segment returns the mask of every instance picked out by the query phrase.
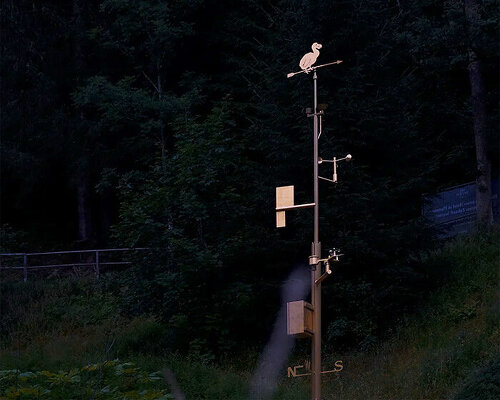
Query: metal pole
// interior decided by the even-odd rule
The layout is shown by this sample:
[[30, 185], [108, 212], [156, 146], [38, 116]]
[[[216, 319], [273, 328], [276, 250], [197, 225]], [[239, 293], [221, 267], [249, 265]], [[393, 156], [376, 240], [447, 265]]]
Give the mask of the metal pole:
[[[312, 400], [321, 400], [321, 283], [314, 284], [321, 276], [321, 268], [320, 264], [313, 265], [312, 276], [312, 286], [311, 290], [312, 296], [312, 304], [314, 308], [314, 333], [312, 342]], [[321, 245], [319, 241], [319, 199], [318, 176], [318, 127], [317, 104], [317, 74], [315, 69], [313, 77], [314, 87], [314, 182], [314, 232], [313, 255], [317, 256], [317, 260], [321, 258]]]
[[333, 159], [333, 179], [332, 179], [335, 184], [337, 181], [337, 161], [335, 156]]

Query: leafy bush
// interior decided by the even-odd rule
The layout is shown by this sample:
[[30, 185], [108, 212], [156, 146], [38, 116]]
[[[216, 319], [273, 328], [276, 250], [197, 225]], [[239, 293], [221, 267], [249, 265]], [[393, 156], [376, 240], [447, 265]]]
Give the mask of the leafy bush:
[[473, 372], [466, 380], [462, 389], [454, 398], [454, 400], [496, 400], [500, 398], [500, 355], [487, 365]]
[[0, 224], [0, 252], [19, 252], [27, 247], [26, 242], [27, 236], [25, 232], [17, 231], [12, 228], [9, 224]]
[[0, 371], [0, 400], [15, 399], [68, 399], [73, 398], [116, 399], [130, 400], [141, 399], [162, 400], [173, 399], [172, 395], [165, 389], [160, 372], [149, 373], [140, 369], [131, 362], [122, 363], [118, 360], [109, 360], [101, 363], [89, 364], [79, 368], [55, 372], [45, 370], [39, 371], [21, 371], [17, 369], [5, 370]]
[[165, 324], [160, 323], [153, 319], [135, 318], [122, 330], [116, 340], [116, 351], [121, 355], [136, 353], [157, 354], [155, 355], [163, 354], [167, 349], [171, 347], [171, 332]]

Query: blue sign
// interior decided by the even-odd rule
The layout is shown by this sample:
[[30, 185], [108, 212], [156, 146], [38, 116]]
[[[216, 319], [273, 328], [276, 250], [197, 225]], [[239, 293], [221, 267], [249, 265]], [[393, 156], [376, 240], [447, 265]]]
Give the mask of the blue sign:
[[[436, 195], [428, 196], [423, 196], [423, 202], [422, 213], [424, 217], [428, 219], [431, 224], [440, 230], [440, 237], [451, 237], [460, 234], [469, 233], [474, 228], [476, 219], [476, 183], [470, 183], [444, 190]], [[493, 216], [495, 221], [499, 222], [499, 193], [500, 179], [492, 180], [492, 202]]]

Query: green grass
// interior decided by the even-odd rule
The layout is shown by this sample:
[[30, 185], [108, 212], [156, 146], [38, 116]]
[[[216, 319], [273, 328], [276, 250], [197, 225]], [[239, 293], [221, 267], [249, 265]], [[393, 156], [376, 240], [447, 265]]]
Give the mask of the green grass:
[[[497, 365], [500, 361], [499, 268], [499, 234], [488, 234], [449, 242], [443, 249], [428, 256], [426, 262], [433, 268], [448, 268], [447, 283], [429, 298], [419, 315], [414, 317], [390, 340], [369, 353], [348, 354], [344, 356], [346, 367], [337, 380], [326, 385], [327, 398], [338, 396], [343, 399], [452, 399], [464, 388], [464, 380], [471, 379], [481, 367], [490, 363]], [[476, 393], [475, 399], [499, 398], [486, 393]], [[496, 396], [500, 395], [500, 385], [497, 384], [497, 389]]]
[[[164, 325], [152, 317], [128, 318], [118, 315], [119, 301], [107, 293], [106, 287], [95, 287], [91, 282], [80, 284], [61, 282], [50, 284], [33, 284], [29, 287], [19, 285], [3, 292], [15, 295], [3, 302], [10, 311], [2, 315], [2, 342], [0, 348], [0, 369], [12, 372], [0, 372], [0, 398], [39, 399], [62, 398], [168, 398], [168, 386], [159, 372], [168, 367], [172, 370], [187, 399], [237, 400], [247, 398], [249, 379], [258, 354], [250, 351], [246, 356], [240, 354], [217, 365], [189, 357], [164, 352]], [[490, 400], [500, 398], [500, 316], [499, 272], [500, 234], [491, 233], [451, 241], [440, 250], [424, 257], [430, 276], [437, 281], [436, 290], [421, 306], [418, 313], [408, 318], [387, 341], [366, 352], [350, 352], [343, 354], [324, 354], [324, 365], [332, 365], [337, 360], [343, 360], [344, 368], [342, 372], [323, 376], [323, 398], [332, 399], [428, 400], [433, 399], [466, 400]], [[286, 400], [309, 399], [310, 378], [287, 379], [285, 369], [274, 398]], [[116, 375], [114, 368], [126, 362], [134, 362], [130, 372]], [[92, 371], [84, 369], [88, 365], [101, 366]], [[149, 381], [147, 377], [160, 377]]]

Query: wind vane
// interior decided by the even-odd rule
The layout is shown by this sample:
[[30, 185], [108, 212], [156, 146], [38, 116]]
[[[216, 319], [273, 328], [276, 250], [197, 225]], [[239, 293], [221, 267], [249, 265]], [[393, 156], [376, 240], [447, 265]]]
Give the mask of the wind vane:
[[330, 65], [342, 63], [342, 60], [337, 60], [337, 61], [324, 64], [314, 67], [311, 66], [315, 64], [320, 53], [319, 51], [322, 47], [322, 45], [316, 42], [311, 45], [313, 51], [305, 54], [300, 60], [299, 65], [302, 70], [297, 72], [288, 73], [286, 78], [290, 78], [297, 74], [304, 73], [309, 74], [309, 72], [313, 71], [319, 68]]
[[[311, 375], [312, 390], [311, 395], [311, 400], [321, 400], [321, 374], [340, 371], [342, 368], [329, 371], [322, 371], [321, 364], [321, 286], [323, 281], [332, 274], [333, 265], [340, 260], [340, 250], [335, 248], [329, 251], [329, 255], [325, 258], [321, 258], [321, 244], [319, 240], [319, 189], [318, 184], [320, 179], [337, 184], [337, 162], [351, 160], [353, 156], [349, 154], [342, 158], [335, 157], [331, 160], [324, 159], [318, 156], [318, 140], [321, 134], [322, 118], [324, 110], [318, 109], [317, 94], [317, 69], [329, 65], [340, 64], [342, 60], [315, 66], [322, 45], [316, 42], [312, 46], [312, 51], [303, 56], [299, 64], [301, 71], [287, 74], [287, 79], [301, 73], [309, 74], [313, 70], [314, 108], [306, 108], [306, 115], [313, 118], [313, 175], [314, 203], [295, 204], [294, 197], [294, 186], [284, 186], [276, 188], [276, 228], [286, 227], [286, 213], [295, 209], [314, 208], [314, 240], [311, 247], [311, 255], [309, 259], [309, 265], [311, 269], [311, 303], [302, 300], [287, 303], [287, 334], [297, 337], [308, 337], [312, 339], [310, 373], [304, 374], [297, 374], [296, 368], [290, 369], [292, 376], [300, 376]], [[318, 176], [318, 166], [324, 163], [333, 163], [332, 179]]]

